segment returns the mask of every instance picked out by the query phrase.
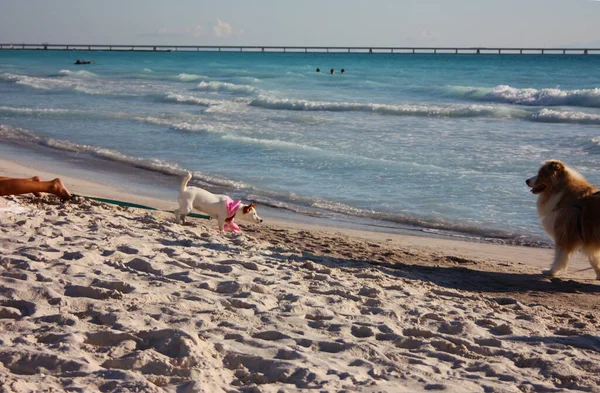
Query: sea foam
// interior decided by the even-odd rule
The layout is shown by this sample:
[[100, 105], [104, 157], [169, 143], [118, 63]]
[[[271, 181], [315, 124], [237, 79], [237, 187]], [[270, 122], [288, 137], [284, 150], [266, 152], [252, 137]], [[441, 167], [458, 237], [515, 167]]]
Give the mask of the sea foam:
[[206, 91], [210, 91], [217, 92], [222, 91], [239, 94], [256, 94], [259, 90], [253, 86], [247, 85], [239, 85], [231, 83], [214, 81], [207, 82], [203, 81], [197, 85], [197, 90]]
[[572, 106], [600, 108], [600, 88], [571, 90], [562, 90], [558, 88], [546, 88], [542, 89], [528, 88], [517, 88], [506, 85], [499, 85], [493, 88], [481, 87], [453, 86], [446, 89], [450, 94], [467, 99], [481, 101], [486, 101], [528, 106]]

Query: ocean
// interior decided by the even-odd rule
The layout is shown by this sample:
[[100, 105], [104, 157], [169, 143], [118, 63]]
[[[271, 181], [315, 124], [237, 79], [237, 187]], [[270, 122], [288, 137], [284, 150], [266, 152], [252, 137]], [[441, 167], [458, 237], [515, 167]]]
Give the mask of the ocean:
[[[355, 224], [389, 231], [402, 230], [467, 239], [515, 244], [544, 245], [549, 243], [537, 219], [534, 197], [524, 181], [535, 174], [543, 160], [559, 159], [581, 172], [592, 183], [600, 184], [600, 55], [503, 55], [181, 52], [7, 51], [0, 51], [0, 154], [26, 160], [52, 160], [62, 162], [65, 174], [76, 174], [84, 167], [125, 188], [130, 178], [143, 177], [156, 182], [143, 190], [146, 194], [177, 193], [180, 175], [189, 170], [195, 175], [192, 184], [305, 217], [325, 220], [332, 225]], [[94, 62], [75, 66], [77, 58]]]

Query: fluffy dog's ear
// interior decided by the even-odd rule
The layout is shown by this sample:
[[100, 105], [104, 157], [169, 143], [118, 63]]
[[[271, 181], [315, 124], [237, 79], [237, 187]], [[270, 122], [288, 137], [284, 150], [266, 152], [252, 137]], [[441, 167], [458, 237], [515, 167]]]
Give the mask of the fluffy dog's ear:
[[557, 174], [562, 172], [565, 170], [565, 166], [564, 165], [561, 161], [556, 160], [552, 160], [547, 162], [549, 168], [553, 174]]

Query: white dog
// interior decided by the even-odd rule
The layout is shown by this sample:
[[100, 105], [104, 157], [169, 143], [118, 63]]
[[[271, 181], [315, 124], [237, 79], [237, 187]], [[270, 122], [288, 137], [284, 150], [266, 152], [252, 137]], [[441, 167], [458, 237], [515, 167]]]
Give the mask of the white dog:
[[248, 205], [240, 203], [242, 201], [235, 201], [228, 196], [215, 194], [200, 188], [187, 186], [188, 182], [192, 178], [192, 174], [188, 172], [181, 185], [181, 190], [178, 198], [179, 208], [174, 211], [177, 221], [185, 222], [185, 218], [194, 208], [209, 215], [213, 218], [217, 219], [219, 230], [230, 229], [235, 232], [242, 232], [234, 222], [236, 218], [257, 223], [263, 222], [256, 212], [256, 205], [252, 203]]

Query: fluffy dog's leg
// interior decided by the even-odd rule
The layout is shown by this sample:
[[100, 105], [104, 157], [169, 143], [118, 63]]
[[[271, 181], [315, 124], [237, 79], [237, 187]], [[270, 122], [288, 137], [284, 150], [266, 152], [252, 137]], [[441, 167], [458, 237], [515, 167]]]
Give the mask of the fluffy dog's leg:
[[554, 277], [555, 276], [566, 269], [571, 252], [569, 250], [561, 248], [556, 248], [555, 251], [554, 261], [550, 269], [546, 269], [542, 271], [543, 274]]
[[588, 254], [589, 263], [593, 268], [596, 273], [596, 279], [600, 281], [600, 256], [596, 253], [592, 253], [594, 254]]

